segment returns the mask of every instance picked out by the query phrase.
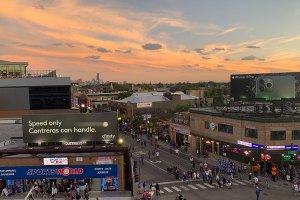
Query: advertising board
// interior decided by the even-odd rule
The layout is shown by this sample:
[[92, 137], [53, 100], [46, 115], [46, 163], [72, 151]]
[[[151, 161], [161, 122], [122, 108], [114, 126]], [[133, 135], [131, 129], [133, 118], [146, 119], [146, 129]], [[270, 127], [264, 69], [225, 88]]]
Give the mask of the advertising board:
[[89, 141], [112, 142], [116, 142], [118, 135], [118, 128], [117, 113], [113, 112], [104, 112], [102, 113], [76, 114], [41, 115], [25, 115], [22, 117], [23, 127], [23, 138], [25, 143], [57, 142], [68, 143], [77, 142], [84, 143]]
[[94, 178], [117, 177], [117, 165], [114, 164], [110, 165], [85, 165], [63, 166], [33, 166], [11, 167], [0, 167], [0, 178], [4, 180], [11, 179], [35, 179], [58, 178]]
[[68, 158], [66, 157], [58, 157], [56, 158], [43, 158], [43, 164], [46, 165], [68, 165]]
[[233, 97], [235, 101], [294, 101], [300, 102], [300, 72], [290, 72], [288, 73], [275, 73], [253, 74], [239, 74], [231, 75], [231, 97]]
[[148, 108], [152, 107], [152, 102], [145, 102], [141, 103], [137, 103], [137, 108]]

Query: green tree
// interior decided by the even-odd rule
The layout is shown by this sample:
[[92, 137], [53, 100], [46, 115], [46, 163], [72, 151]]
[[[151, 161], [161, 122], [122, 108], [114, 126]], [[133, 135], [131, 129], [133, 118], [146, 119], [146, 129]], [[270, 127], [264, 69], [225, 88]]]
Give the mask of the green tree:
[[185, 105], [180, 105], [176, 106], [175, 112], [185, 112], [189, 111], [189, 109], [193, 106], [191, 104], [187, 104]]
[[132, 95], [134, 93], [127, 91], [123, 91], [125, 92], [120, 92], [118, 95], [117, 99], [120, 100], [128, 97]]

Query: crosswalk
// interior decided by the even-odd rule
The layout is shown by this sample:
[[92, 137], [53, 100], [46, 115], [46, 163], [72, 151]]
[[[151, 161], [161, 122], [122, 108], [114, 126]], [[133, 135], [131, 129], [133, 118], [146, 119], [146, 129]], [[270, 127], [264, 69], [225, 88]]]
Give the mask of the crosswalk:
[[[215, 181], [211, 186], [209, 183], [205, 182], [192, 182], [188, 184], [182, 183], [183, 184], [179, 184], [167, 186], [162, 187], [160, 191], [161, 194], [166, 194], [175, 192], [175, 193], [187, 191], [205, 190], [209, 189], [213, 189], [218, 188], [218, 185]], [[232, 183], [233, 186], [237, 186], [241, 185], [244, 186], [249, 184], [250, 183], [246, 180], [234, 180]]]

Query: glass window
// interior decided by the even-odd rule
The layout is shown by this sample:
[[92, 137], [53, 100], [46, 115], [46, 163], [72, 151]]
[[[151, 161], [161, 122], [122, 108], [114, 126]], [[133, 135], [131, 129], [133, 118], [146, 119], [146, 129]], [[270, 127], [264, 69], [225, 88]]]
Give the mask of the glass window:
[[286, 131], [271, 131], [271, 140], [285, 140], [286, 138]]
[[247, 137], [254, 138], [258, 138], [258, 134], [256, 129], [245, 128], [245, 136]]
[[224, 124], [219, 124], [218, 127], [218, 131], [221, 132], [228, 133], [229, 134], [233, 134], [233, 126]]
[[293, 130], [292, 133], [292, 140], [300, 140], [300, 130]]
[[209, 129], [209, 122], [207, 121], [205, 121], [205, 129]]

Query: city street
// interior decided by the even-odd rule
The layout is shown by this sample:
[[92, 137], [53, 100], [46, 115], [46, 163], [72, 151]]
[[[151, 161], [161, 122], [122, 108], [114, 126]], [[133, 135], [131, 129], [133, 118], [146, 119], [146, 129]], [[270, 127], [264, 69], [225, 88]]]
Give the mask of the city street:
[[[151, 183], [154, 185], [159, 182], [161, 192], [160, 196], [155, 197], [155, 199], [175, 199], [176, 196], [180, 191], [184, 197], [188, 199], [231, 199], [235, 200], [243, 199], [247, 200], [256, 199], [255, 189], [254, 184], [250, 185], [247, 179], [247, 174], [241, 179], [234, 179], [231, 189], [227, 189], [226, 186], [220, 189], [217, 187], [217, 183], [215, 182], [211, 185], [207, 182], [203, 182], [202, 178], [198, 180], [194, 180], [189, 183], [184, 182], [180, 179], [176, 180], [174, 176], [167, 172], [167, 167], [178, 166], [182, 172], [188, 171], [192, 166], [189, 160], [189, 156], [180, 152], [178, 157], [174, 152], [170, 153], [168, 146], [159, 140], [159, 151], [160, 153], [159, 160], [152, 156], [152, 152], [153, 148], [148, 139], [144, 136], [140, 136], [142, 141], [147, 141], [146, 146], [144, 146], [132, 139], [131, 135], [128, 134], [124, 135], [125, 141], [131, 148], [134, 146], [133, 159], [137, 161], [137, 172], [140, 172], [140, 182], [141, 188], [144, 180], [146, 184], [146, 190], [148, 190]], [[260, 199], [267, 199], [280, 200], [284, 198], [291, 200], [300, 198], [292, 190], [290, 185], [286, 185], [279, 181], [275, 183], [271, 182], [269, 190], [265, 187], [264, 178], [260, 178], [259, 186], [263, 190], [260, 194]], [[138, 188], [138, 183], [135, 183], [135, 191], [134, 192], [135, 196], [141, 197], [137, 192]], [[200, 159], [196, 159], [196, 167], [199, 166]], [[207, 159], [201, 158], [202, 163], [208, 161]], [[149, 149], [151, 153], [150, 159], [149, 160], [148, 153]], [[142, 163], [140, 160], [141, 154], [144, 158]], [[210, 161], [209, 167], [213, 164], [211, 160]], [[143, 188], [139, 189], [143, 191]]]

